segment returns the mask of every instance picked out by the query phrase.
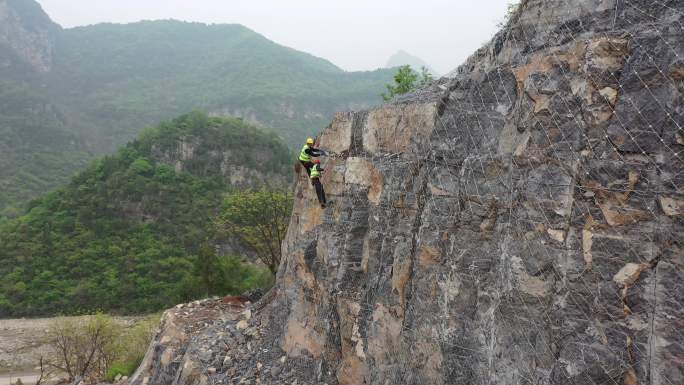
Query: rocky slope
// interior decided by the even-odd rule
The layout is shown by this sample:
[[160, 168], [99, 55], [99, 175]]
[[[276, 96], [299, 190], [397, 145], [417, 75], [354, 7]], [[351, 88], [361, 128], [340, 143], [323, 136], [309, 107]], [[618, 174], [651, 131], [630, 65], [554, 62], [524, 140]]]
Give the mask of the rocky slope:
[[602, 384], [678, 384], [684, 382], [684, 255], [682, 241], [684, 206], [682, 147], [684, 64], [683, 2], [679, 1], [528, 0], [500, 33], [454, 72], [431, 87], [374, 110], [339, 114], [320, 138], [321, 146], [338, 154], [326, 160], [324, 184], [334, 203], [322, 211], [310, 186], [301, 178], [276, 286], [263, 300], [237, 316], [215, 317], [183, 340], [175, 337], [172, 311], [131, 385], [166, 384]]
[[[19, 0], [0, 0], [0, 50], [8, 49], [30, 66], [36, 72], [47, 72], [52, 68], [54, 54], [56, 33], [60, 30], [59, 26], [53, 23], [42, 11], [39, 5], [33, 1]], [[1, 58], [7, 60], [4, 53]]]

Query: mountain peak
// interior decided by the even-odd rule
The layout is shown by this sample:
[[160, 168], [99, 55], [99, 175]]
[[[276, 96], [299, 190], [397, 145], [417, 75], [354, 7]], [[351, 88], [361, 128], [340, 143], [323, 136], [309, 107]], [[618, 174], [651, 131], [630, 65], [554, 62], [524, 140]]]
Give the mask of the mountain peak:
[[9, 55], [13, 55], [28, 63], [36, 72], [47, 72], [51, 70], [54, 53], [54, 43], [56, 32], [61, 28], [52, 21], [39, 4], [32, 0], [0, 0], [0, 51], [6, 56], [5, 50], [9, 49]]
[[387, 62], [385, 66], [387, 68], [399, 67], [400, 66], [409, 65], [415, 70], [419, 72], [423, 66], [433, 75], [438, 75], [438, 73], [432, 68], [422, 59], [407, 52], [403, 50], [399, 50], [390, 57]]

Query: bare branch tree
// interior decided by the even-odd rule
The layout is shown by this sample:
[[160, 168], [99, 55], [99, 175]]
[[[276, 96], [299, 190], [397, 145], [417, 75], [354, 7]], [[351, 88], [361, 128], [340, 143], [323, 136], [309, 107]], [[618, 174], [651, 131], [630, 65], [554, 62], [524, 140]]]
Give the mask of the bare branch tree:
[[78, 319], [60, 319], [53, 324], [49, 332], [49, 340], [53, 351], [50, 357], [45, 361], [45, 365], [65, 375], [67, 381], [72, 382], [77, 378], [89, 378], [98, 379], [103, 377], [112, 363], [116, 353], [115, 339], [119, 333], [119, 328], [110, 317], [99, 314], [94, 316], [85, 317]]

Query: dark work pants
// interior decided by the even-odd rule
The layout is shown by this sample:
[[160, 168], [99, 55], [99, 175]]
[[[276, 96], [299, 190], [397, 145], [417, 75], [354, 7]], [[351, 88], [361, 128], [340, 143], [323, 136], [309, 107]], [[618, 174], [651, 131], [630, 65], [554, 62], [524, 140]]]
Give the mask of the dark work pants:
[[310, 176], [310, 171], [313, 166], [313, 164], [312, 162], [308, 162], [302, 161], [300, 159], [300, 163], [302, 164], [306, 171], [308, 176]]
[[318, 199], [320, 204], [326, 204], [326, 201], [325, 192], [319, 178], [313, 178], [311, 181], [313, 186], [315, 187]]

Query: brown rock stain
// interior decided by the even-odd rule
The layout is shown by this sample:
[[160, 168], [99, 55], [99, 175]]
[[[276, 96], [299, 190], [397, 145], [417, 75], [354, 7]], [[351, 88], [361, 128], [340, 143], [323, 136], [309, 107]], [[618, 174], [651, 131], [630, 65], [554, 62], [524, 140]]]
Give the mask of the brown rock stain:
[[643, 210], [621, 207], [616, 207], [609, 203], [604, 204], [598, 204], [607, 222], [611, 226], [620, 226], [632, 224], [645, 220], [651, 219], [651, 215]]
[[310, 353], [314, 358], [319, 358], [324, 349], [324, 337], [315, 332], [311, 326], [302, 323], [291, 317], [287, 322], [282, 349], [286, 352], [288, 356], [295, 357], [300, 356], [303, 349]]
[[351, 145], [352, 127], [354, 115], [350, 112], [340, 112], [336, 113], [330, 126], [324, 131], [319, 140], [319, 147], [331, 152], [338, 153], [349, 150]]
[[582, 186], [593, 193], [597, 202], [597, 206], [601, 209], [603, 215], [609, 225], [614, 227], [633, 224], [642, 221], [651, 219], [653, 217], [649, 212], [629, 206], [629, 199], [635, 188], [639, 178], [638, 172], [631, 170], [628, 173], [628, 182], [626, 187], [624, 187], [624, 192], [620, 193], [611, 191], [611, 188], [607, 188], [595, 181], [585, 181]]
[[381, 172], [378, 171], [372, 163], [364, 158], [352, 157], [346, 160], [346, 170], [344, 176], [344, 181], [347, 183], [357, 184], [368, 188], [367, 194], [369, 202], [378, 205], [384, 188], [384, 178]]
[[630, 49], [628, 40], [621, 38], [600, 37], [589, 40], [587, 47], [587, 67], [592, 68], [609, 71], [614, 71], [622, 68], [626, 59], [629, 55]]
[[449, 192], [445, 190], [434, 186], [435, 185], [429, 184], [428, 185], [428, 186], [432, 195], [435, 196], [449, 196], [454, 195]]
[[582, 64], [579, 59], [584, 58], [586, 49], [586, 43], [582, 42], [578, 42], [571, 45], [565, 50], [559, 50], [533, 55], [530, 59], [527, 64], [514, 68], [513, 72], [517, 82], [519, 90], [523, 90], [525, 81], [532, 73], [550, 73], [554, 68], [554, 66], [565, 64], [569, 67], [571, 71], [576, 72]]
[[416, 348], [415, 353], [420, 361], [420, 367], [422, 374], [430, 380], [430, 383], [438, 383], [442, 377], [441, 373], [441, 369], [444, 361], [441, 349], [437, 344], [423, 340], [416, 343]]
[[363, 138], [364, 148], [370, 152], [379, 152], [398, 153], [407, 151], [412, 143], [429, 137], [435, 127], [437, 116], [437, 105], [433, 102], [428, 103], [407, 105], [389, 105], [370, 111], [366, 126], [363, 131]]
[[318, 201], [316, 200], [309, 199], [309, 203], [300, 215], [300, 233], [303, 234], [311, 231], [322, 223], [322, 216], [323, 210], [318, 203]]
[[618, 91], [611, 87], [606, 87], [600, 90], [599, 91], [599, 95], [612, 106], [615, 106], [617, 102], [618, 96]]
[[588, 215], [587, 220], [582, 231], [582, 243], [583, 257], [585, 264], [587, 270], [591, 270], [593, 266], [593, 256], [591, 251], [593, 243], [593, 229], [595, 225], [595, 221], [591, 215]]
[[632, 314], [632, 312], [626, 301], [629, 288], [638, 281], [643, 271], [651, 269], [656, 265], [655, 260], [650, 262], [636, 263], [628, 263], [613, 277], [613, 281], [622, 287], [621, 294], [621, 298], [623, 305], [623, 312], [625, 316]]
[[421, 267], [428, 267], [437, 264], [441, 261], [441, 252], [436, 248], [431, 246], [422, 245], [419, 250], [418, 262]]
[[368, 369], [366, 364], [356, 356], [352, 355], [345, 355], [338, 369], [336, 375], [338, 381], [340, 385], [361, 385], [366, 384], [366, 379], [368, 375]]
[[355, 385], [359, 385], [363, 384], [368, 374], [368, 369], [364, 359], [365, 357], [362, 338], [359, 334], [357, 319], [361, 307], [359, 303], [348, 301], [343, 299], [338, 302], [337, 310], [340, 320], [340, 332], [342, 361], [339, 366], [337, 372], [337, 377], [340, 384]]
[[513, 69], [513, 73], [517, 82], [519, 90], [523, 90], [525, 80], [533, 73], [549, 73], [553, 68], [553, 61], [551, 56], [538, 54], [531, 57], [528, 63]]
[[634, 369], [630, 369], [625, 373], [624, 378], [625, 385], [638, 385], [638, 379]]
[[669, 197], [661, 196], [659, 199], [659, 203], [662, 210], [667, 216], [672, 217], [677, 217], [681, 216], [684, 212], [684, 200], [680, 199], [677, 199]]
[[297, 251], [292, 255], [295, 265], [296, 275], [299, 281], [306, 287], [313, 290], [317, 286], [315, 277], [311, 271], [307, 267], [304, 257], [304, 251]]
[[669, 74], [672, 80], [677, 81], [684, 81], [684, 64], [682, 63], [677, 63], [670, 68], [670, 72]]
[[400, 338], [402, 327], [402, 320], [398, 317], [388, 308], [382, 304], [377, 303], [373, 312], [372, 319], [372, 323], [369, 327], [368, 340], [368, 352], [376, 361], [376, 365], [392, 360], [391, 353], [400, 343]]
[[486, 215], [479, 227], [482, 232], [487, 233], [491, 232], [494, 228], [496, 224], [498, 217], [498, 206], [495, 200], [492, 200], [489, 204]]
[[396, 258], [393, 264], [392, 275], [392, 290], [399, 296], [402, 310], [405, 306], [406, 299], [405, 296], [405, 289], [408, 282], [410, 278], [412, 271], [412, 263], [411, 258], [408, 257], [404, 258]]

